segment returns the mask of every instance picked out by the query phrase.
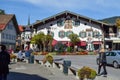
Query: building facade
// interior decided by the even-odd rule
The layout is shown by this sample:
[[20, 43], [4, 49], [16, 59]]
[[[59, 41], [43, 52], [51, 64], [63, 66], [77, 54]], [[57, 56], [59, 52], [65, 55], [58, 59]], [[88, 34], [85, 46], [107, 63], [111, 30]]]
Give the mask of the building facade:
[[75, 45], [79, 48], [81, 48], [89, 51], [98, 50], [102, 44], [104, 45], [106, 49], [109, 48], [113, 48], [113, 42], [116, 40], [120, 40], [113, 34], [117, 34], [117, 27], [114, 25], [107, 24], [90, 18], [83, 16], [69, 11], [66, 11], [59, 13], [50, 17], [46, 18], [42, 20], [37, 21], [34, 23], [30, 25], [35, 29], [36, 29], [33, 35], [37, 34], [41, 32], [44, 32], [42, 33], [46, 34], [50, 33], [53, 37], [54, 39], [52, 44], [54, 44], [54, 45], [58, 42], [62, 42], [60, 43], [64, 44], [68, 46], [72, 46], [70, 44], [70, 39], [67, 37], [72, 33], [74, 33], [78, 35], [80, 40], [81, 41], [77, 44]]
[[0, 18], [0, 44], [3, 44], [7, 46], [7, 49], [15, 49], [16, 47], [16, 40], [17, 36], [19, 33], [19, 31], [17, 21], [15, 15], [6, 14], [2, 15], [1, 13]]

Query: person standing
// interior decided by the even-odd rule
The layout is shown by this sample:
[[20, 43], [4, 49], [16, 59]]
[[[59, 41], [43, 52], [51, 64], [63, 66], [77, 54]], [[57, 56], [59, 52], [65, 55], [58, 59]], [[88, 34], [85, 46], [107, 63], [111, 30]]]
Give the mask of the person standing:
[[102, 75], [101, 74], [100, 71], [101, 73], [101, 68], [102, 66], [104, 71], [103, 72], [104, 77], [107, 77], [107, 73], [106, 66], [107, 65], [106, 56], [104, 48], [102, 48], [99, 53], [99, 59], [98, 72], [98, 76]]
[[8, 66], [10, 62], [10, 56], [8, 52], [6, 50], [6, 46], [5, 45], [1, 45], [0, 59], [0, 80], [7, 80], [7, 76], [9, 72], [9, 66]]

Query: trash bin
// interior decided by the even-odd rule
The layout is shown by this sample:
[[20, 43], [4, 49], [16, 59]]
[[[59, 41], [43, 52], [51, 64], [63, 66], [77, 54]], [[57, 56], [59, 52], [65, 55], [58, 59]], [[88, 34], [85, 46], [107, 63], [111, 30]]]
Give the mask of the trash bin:
[[34, 63], [34, 56], [32, 54], [28, 59], [29, 63]]
[[72, 66], [71, 65], [71, 61], [67, 60], [66, 59], [63, 63], [63, 72], [64, 74], [68, 74], [68, 67]]

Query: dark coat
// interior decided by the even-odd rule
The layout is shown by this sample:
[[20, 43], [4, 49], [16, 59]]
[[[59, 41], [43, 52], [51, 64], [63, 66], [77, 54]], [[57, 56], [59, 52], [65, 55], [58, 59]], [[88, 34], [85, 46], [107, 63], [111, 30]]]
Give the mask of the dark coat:
[[9, 72], [9, 67], [8, 66], [10, 62], [10, 57], [9, 53], [5, 51], [1, 51], [0, 54], [0, 75], [3, 74], [8, 74]]
[[107, 62], [106, 59], [106, 54], [104, 52], [100, 52], [99, 55], [100, 64], [101, 63], [106, 63]]

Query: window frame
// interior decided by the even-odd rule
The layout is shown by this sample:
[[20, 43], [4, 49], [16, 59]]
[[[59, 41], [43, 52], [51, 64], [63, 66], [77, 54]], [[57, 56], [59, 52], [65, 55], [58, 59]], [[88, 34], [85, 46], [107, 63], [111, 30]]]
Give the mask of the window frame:
[[65, 31], [59, 31], [59, 36], [60, 38], [64, 38], [65, 36]]

